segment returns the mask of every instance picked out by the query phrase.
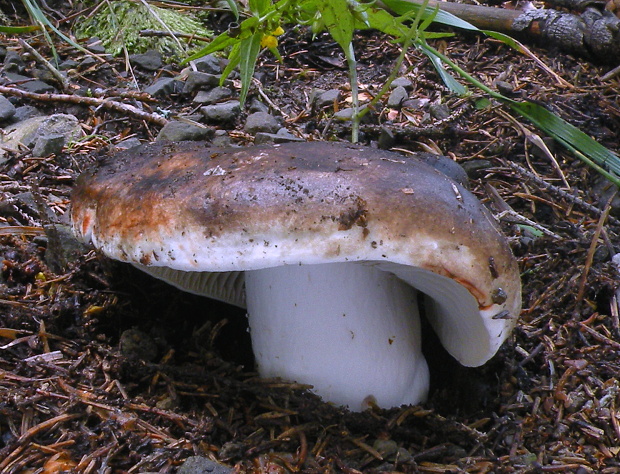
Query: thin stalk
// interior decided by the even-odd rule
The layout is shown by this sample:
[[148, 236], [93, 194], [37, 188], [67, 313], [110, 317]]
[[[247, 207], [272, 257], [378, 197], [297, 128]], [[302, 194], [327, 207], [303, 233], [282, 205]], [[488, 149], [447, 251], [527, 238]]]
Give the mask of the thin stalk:
[[386, 81], [380, 90], [370, 102], [367, 107], [360, 111], [358, 115], [360, 120], [375, 106], [388, 91], [392, 83], [396, 78], [404, 61], [407, 52], [410, 47], [417, 32], [417, 28], [411, 27], [408, 31], [407, 35], [404, 38], [400, 53], [394, 65], [391, 70], [390, 74]]
[[[421, 39], [415, 42], [419, 48], [438, 57], [462, 77], [472, 84], [488, 94], [492, 97], [508, 105], [515, 111], [532, 122], [537, 126], [553, 137], [569, 150], [579, 159], [595, 170], [617, 186], [620, 186], [620, 178], [617, 174], [608, 172], [598, 163], [589, 158], [585, 153], [578, 149], [564, 137], [545, 127], [543, 123], [540, 123], [530, 116], [523, 110], [522, 103], [508, 98], [490, 88], [469, 74], [444, 55], [430, 46]], [[566, 123], [566, 127], [572, 127], [570, 124]]]
[[353, 144], [359, 142], [359, 127], [361, 118], [359, 113], [358, 82], [354, 49], [352, 43], [349, 43], [348, 48], [344, 51], [349, 69], [349, 79], [351, 87], [352, 101], [352, 136], [351, 140]]

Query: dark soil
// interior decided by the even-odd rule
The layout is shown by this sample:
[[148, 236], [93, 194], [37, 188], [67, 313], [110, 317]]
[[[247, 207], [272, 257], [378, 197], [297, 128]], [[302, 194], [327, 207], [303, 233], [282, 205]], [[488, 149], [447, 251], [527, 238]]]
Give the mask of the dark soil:
[[[523, 310], [519, 325], [494, 359], [481, 368], [462, 368], [437, 349], [430, 337], [424, 347], [434, 372], [429, 401], [420, 406], [352, 413], [324, 404], [301, 386], [259, 378], [252, 370], [252, 355], [243, 312], [181, 292], [124, 265], [116, 263], [72, 242], [66, 228], [71, 188], [78, 174], [131, 134], [145, 141], [153, 140], [160, 127], [115, 111], [52, 100], [42, 103], [19, 97], [15, 103], [34, 105], [44, 111], [74, 113], [90, 137], [55, 156], [35, 159], [27, 149], [0, 166], [0, 257], [0, 472], [174, 472], [189, 456], [200, 455], [236, 468], [238, 472], [607, 472], [620, 472], [620, 358], [618, 269], [610, 259], [620, 251], [618, 210], [600, 190], [598, 174], [503, 106], [476, 107], [478, 97], [456, 98], [444, 88], [427, 58], [412, 50], [399, 74], [412, 79], [411, 106], [397, 111], [379, 110], [363, 127], [362, 142], [375, 147], [384, 127], [392, 132], [396, 149], [441, 152], [467, 167], [473, 192], [499, 217], [522, 268]], [[461, 66], [491, 86], [499, 80], [510, 84], [515, 96], [540, 102], [615, 152], [620, 150], [620, 79], [600, 80], [609, 69], [560, 52], [532, 46], [533, 53], [564, 81], [563, 85], [530, 59], [484, 37], [457, 35], [455, 39], [433, 43]], [[346, 107], [349, 90], [344, 59], [328, 36], [315, 38], [292, 31], [280, 39], [284, 63], [262, 55], [250, 97], [271, 103], [271, 112], [282, 115], [289, 132], [309, 140], [347, 140], [349, 125], [329, 120], [335, 109]], [[400, 51], [385, 38], [370, 32], [356, 38], [362, 92], [370, 95], [380, 89]], [[121, 59], [110, 65], [96, 65], [71, 77], [75, 90], [101, 88], [108, 95], [133, 87]], [[153, 114], [158, 107], [179, 114], [193, 112], [191, 97], [180, 94], [158, 101], [123, 100]], [[321, 110], [311, 107], [308, 99], [313, 88], [342, 90], [343, 100]], [[142, 89], [159, 76], [176, 76], [182, 67], [171, 65], [155, 73], [133, 70]], [[224, 128], [238, 145], [250, 145], [254, 138], [242, 131], [243, 120]], [[536, 133], [545, 141], [562, 173], [528, 136]], [[39, 36], [26, 39], [48, 58], [52, 54]], [[81, 59], [82, 53], [58, 44], [60, 56]], [[5, 37], [3, 42], [21, 51], [15, 38]], [[27, 64], [29, 73], [36, 65], [34, 59]], [[435, 112], [440, 103], [446, 115]]]

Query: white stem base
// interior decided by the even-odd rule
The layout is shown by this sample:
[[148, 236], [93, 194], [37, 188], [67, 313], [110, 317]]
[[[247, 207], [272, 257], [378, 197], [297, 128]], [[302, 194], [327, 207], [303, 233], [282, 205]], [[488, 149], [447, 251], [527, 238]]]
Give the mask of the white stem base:
[[379, 270], [370, 265], [350, 263], [333, 263], [320, 265], [286, 266], [247, 272], [245, 277], [247, 303], [253, 347], [259, 372], [264, 377], [280, 377], [286, 380], [313, 385], [315, 392], [325, 400], [357, 411], [365, 409], [370, 401], [384, 408], [419, 403], [425, 399], [428, 391], [429, 377], [427, 364], [421, 352], [420, 324], [415, 290], [391, 274]]

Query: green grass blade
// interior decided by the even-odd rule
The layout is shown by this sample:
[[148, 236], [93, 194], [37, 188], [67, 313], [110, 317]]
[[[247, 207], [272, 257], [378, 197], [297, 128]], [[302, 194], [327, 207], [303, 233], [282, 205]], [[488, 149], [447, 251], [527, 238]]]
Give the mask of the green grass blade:
[[243, 105], [247, 97], [256, 63], [260, 50], [263, 33], [258, 31], [251, 36], [242, 40], [240, 44], [240, 63], [239, 63], [242, 86], [240, 94], [240, 101]]
[[588, 157], [602, 168], [607, 170], [620, 177], [620, 158], [598, 142], [576, 127], [572, 125], [548, 110], [541, 105], [529, 102], [516, 102], [512, 101], [508, 103], [512, 109], [535, 124], [538, 127], [564, 144]]
[[15, 27], [7, 26], [0, 26], [0, 33], [13, 34], [20, 34], [32, 32], [40, 29], [40, 26], [36, 25], [32, 25], [30, 26]]
[[231, 11], [234, 15], [237, 21], [239, 20], [239, 12], [237, 4], [235, 0], [225, 0]]

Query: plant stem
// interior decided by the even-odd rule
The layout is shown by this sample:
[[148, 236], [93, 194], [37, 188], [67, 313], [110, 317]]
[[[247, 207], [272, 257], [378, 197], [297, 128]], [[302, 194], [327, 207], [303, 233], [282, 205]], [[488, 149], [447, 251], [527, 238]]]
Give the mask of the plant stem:
[[390, 72], [389, 76], [380, 90], [365, 108], [358, 113], [360, 120], [369, 112], [388, 91], [392, 83], [395, 79], [404, 61], [407, 52], [417, 32], [417, 28], [413, 25], [408, 31], [406, 36], [404, 38], [400, 53], [395, 63]]
[[345, 51], [345, 55], [349, 69], [349, 79], [351, 87], [352, 103], [352, 136], [351, 140], [353, 144], [359, 142], [359, 127], [361, 118], [359, 113], [358, 80], [356, 66], [356, 62], [354, 49], [351, 41]]

